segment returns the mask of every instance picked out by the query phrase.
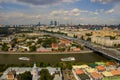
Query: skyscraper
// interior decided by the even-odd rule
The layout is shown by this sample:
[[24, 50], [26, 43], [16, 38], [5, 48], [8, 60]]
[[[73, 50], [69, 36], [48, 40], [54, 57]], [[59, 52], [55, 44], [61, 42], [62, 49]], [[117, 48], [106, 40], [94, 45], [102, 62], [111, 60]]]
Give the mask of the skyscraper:
[[57, 26], [57, 21], [54, 21], [54, 26]]
[[37, 25], [37, 26], [41, 26], [41, 25], [40, 21]]
[[50, 21], [50, 26], [53, 26], [54, 25], [53, 21]]

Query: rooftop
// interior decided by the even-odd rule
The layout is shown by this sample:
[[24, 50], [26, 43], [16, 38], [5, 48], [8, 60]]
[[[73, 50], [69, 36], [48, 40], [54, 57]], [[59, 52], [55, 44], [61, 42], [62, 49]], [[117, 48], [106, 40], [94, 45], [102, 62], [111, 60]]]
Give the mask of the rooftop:
[[76, 65], [72, 66], [74, 68], [72, 69], [77, 69], [86, 68], [90, 67], [87, 65]]
[[116, 76], [120, 75], [120, 70], [113, 70], [111, 71], [112, 75]]
[[[16, 72], [16, 74], [21, 74], [27, 71], [32, 71], [33, 68], [31, 67], [20, 67], [22, 68], [18, 67], [11, 67], [9, 68], [5, 71], [4, 72], [2, 76], [1, 75], [0, 80], [2, 79], [6, 79], [6, 76], [11, 70]], [[57, 71], [60, 71], [60, 78], [62, 76], [61, 73], [61, 69], [59, 68], [48, 67], [42, 68], [37, 67], [38, 71], [41, 71], [43, 69], [48, 69], [51, 75], [53, 75], [57, 69]]]
[[86, 71], [89, 73], [95, 72], [97, 71], [93, 68], [86, 68]]
[[84, 71], [80, 69], [77, 69], [75, 70], [76, 74], [83, 74], [84, 72]]
[[107, 71], [105, 71], [101, 73], [106, 77], [108, 77], [113, 76], [111, 72]]
[[96, 66], [96, 69], [100, 71], [103, 71], [107, 69], [103, 66]]
[[94, 73], [91, 73], [91, 76], [96, 79], [102, 79], [104, 77], [102, 75], [96, 72], [92, 72]]

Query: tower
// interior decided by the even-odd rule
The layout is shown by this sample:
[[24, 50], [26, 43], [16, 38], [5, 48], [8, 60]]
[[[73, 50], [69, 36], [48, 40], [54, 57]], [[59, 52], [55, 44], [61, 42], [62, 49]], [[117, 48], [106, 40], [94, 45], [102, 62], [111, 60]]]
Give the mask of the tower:
[[54, 26], [57, 26], [57, 21], [54, 21]]
[[39, 21], [38, 26], [41, 26], [41, 23]]
[[50, 26], [53, 26], [54, 25], [53, 21], [50, 21]]
[[32, 80], [38, 80], [39, 78], [38, 69], [36, 65], [36, 64], [35, 62], [32, 70], [31, 73], [33, 75]]

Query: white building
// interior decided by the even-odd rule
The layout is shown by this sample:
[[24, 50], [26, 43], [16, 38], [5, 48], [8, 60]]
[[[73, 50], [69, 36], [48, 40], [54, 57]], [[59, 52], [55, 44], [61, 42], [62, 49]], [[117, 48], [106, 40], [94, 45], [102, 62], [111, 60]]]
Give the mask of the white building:
[[10, 43], [14, 38], [14, 36], [10, 36], [8, 37], [4, 37], [2, 38], [2, 42], [6, 43]]
[[[50, 67], [42, 68], [36, 66], [36, 64], [34, 64], [33, 68], [29, 67], [20, 67], [22, 68], [18, 67], [11, 67], [7, 69], [7, 70], [3, 72], [3, 74], [0, 78], [0, 80], [7, 80], [8, 76], [6, 75], [10, 72], [15, 71], [17, 75], [20, 74], [21, 74], [27, 71], [31, 72], [32, 76], [33, 74], [32, 80], [37, 80], [41, 77], [40, 76], [39, 72], [43, 69], [48, 69], [49, 73], [52, 75], [54, 75], [55, 74], [54, 78], [54, 80], [62, 80], [62, 78], [61, 69], [59, 68], [54, 68]], [[59, 74], [56, 74], [54, 73], [59, 72]], [[13, 78], [14, 78], [14, 77], [13, 76]]]
[[91, 37], [91, 41], [98, 44], [110, 47], [114, 47], [112, 46], [116, 45], [120, 44], [120, 40], [112, 40], [108, 37], [99, 37], [93, 36], [95, 37]]
[[39, 77], [39, 72], [37, 66], [36, 68], [36, 64], [35, 63], [31, 72], [32, 76], [33, 74], [32, 80], [38, 80], [40, 76]]

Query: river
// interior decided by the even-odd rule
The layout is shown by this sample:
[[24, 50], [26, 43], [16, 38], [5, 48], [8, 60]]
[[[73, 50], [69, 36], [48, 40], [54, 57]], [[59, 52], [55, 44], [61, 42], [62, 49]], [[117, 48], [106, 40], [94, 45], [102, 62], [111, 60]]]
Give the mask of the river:
[[[77, 62], [90, 63], [98, 61], [105, 61], [109, 60], [107, 59], [106, 58], [95, 53], [88, 53], [82, 54], [84, 53], [80, 54], [82, 53], [75, 53], [71, 54], [0, 54], [0, 64], [17, 64], [26, 63], [27, 65], [27, 63], [42, 62], [47, 62], [52, 64], [62, 61], [59, 59], [67, 57], [75, 57], [76, 60], [74, 61]], [[20, 57], [26, 57], [30, 58], [30, 61], [22, 61], [18, 59]]]

